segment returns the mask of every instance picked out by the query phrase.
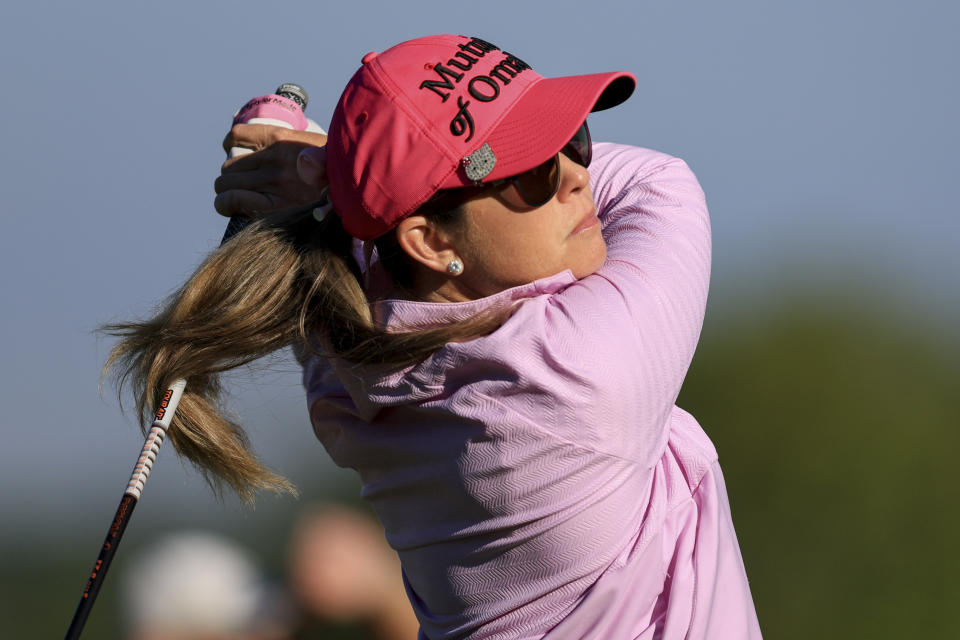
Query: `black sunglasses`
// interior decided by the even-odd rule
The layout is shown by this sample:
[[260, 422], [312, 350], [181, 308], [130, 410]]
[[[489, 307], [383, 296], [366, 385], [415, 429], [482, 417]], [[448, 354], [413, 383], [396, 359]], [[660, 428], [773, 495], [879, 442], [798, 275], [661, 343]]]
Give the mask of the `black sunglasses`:
[[584, 122], [560, 152], [536, 167], [517, 175], [485, 183], [486, 186], [498, 186], [509, 183], [514, 186], [521, 202], [512, 201], [504, 191], [505, 199], [511, 204], [522, 207], [538, 208], [551, 200], [558, 192], [561, 180], [561, 166], [559, 157], [560, 153], [584, 167], [589, 167], [592, 157], [592, 146], [588, 125]]

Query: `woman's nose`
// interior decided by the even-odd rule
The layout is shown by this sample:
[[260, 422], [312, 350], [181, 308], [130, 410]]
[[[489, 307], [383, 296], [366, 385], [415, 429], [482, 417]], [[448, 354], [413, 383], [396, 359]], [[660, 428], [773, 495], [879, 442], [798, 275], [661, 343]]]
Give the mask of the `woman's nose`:
[[558, 199], [562, 200], [581, 191], [589, 186], [589, 175], [586, 168], [580, 164], [568, 158], [564, 153], [559, 154], [561, 179], [557, 195]]

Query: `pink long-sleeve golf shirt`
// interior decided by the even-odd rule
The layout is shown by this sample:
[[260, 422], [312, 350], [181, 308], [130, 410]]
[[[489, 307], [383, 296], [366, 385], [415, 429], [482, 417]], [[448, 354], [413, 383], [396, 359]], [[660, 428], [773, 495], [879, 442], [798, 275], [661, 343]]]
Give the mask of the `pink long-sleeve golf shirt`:
[[402, 562], [405, 583], [424, 638], [591, 640], [761, 637], [715, 449], [694, 418], [674, 404], [692, 358], [703, 321], [710, 271], [710, 228], [703, 192], [683, 161], [651, 150], [597, 143], [589, 173], [609, 253], [605, 264], [594, 274], [577, 281], [568, 271], [476, 301], [445, 304], [390, 300], [376, 304], [375, 317], [389, 327], [423, 328], [466, 318], [493, 305], [515, 304], [511, 317], [487, 337], [447, 345], [416, 366], [385, 375], [314, 357], [305, 362], [304, 376], [314, 429], [336, 464], [359, 471], [365, 499], [372, 504]]

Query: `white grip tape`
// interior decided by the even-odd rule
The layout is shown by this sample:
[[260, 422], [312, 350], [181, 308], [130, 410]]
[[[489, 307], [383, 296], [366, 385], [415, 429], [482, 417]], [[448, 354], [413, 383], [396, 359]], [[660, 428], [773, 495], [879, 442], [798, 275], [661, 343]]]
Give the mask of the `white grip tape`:
[[186, 383], [185, 379], [175, 381], [165, 392], [155, 414], [155, 420], [147, 436], [127, 487], [124, 493], [139, 500], [145, 483], [156, 460], [167, 429], [172, 419], [183, 393]]
[[153, 426], [148, 434], [139, 458], [135, 466], [129, 482], [124, 493], [139, 500], [145, 483], [155, 462], [165, 435], [164, 429], [158, 426]]

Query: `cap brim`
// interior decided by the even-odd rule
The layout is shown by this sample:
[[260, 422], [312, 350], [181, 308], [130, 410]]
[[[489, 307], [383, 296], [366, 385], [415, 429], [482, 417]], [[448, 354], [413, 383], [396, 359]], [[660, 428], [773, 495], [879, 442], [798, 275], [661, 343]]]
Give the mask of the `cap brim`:
[[[614, 107], [629, 98], [636, 85], [636, 77], [627, 71], [541, 79], [529, 87], [483, 142], [488, 143], [497, 159], [494, 169], [483, 180], [487, 182], [519, 174], [540, 164], [557, 153], [567, 144], [590, 113]], [[460, 172], [456, 172], [444, 183], [444, 189], [471, 184]]]

